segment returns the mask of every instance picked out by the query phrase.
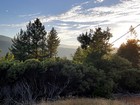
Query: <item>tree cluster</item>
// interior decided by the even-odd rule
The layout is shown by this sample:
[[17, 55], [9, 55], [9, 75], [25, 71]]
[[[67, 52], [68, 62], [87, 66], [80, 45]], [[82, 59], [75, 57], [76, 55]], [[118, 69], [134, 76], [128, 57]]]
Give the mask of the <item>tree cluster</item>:
[[[113, 50], [112, 46], [109, 42], [109, 41], [112, 36], [112, 33], [111, 35], [110, 31], [108, 27], [107, 30], [103, 31], [100, 27], [98, 28], [96, 28], [95, 31], [90, 31], [89, 33], [87, 32], [82, 34], [77, 38], [81, 45], [82, 46], [78, 48], [73, 57], [73, 60], [76, 62], [86, 63], [90, 63], [94, 65], [95, 67], [100, 69], [100, 65], [97, 64], [100, 62], [101, 62], [106, 59], [110, 58], [111, 54], [112, 55], [111, 51]], [[139, 69], [140, 67], [140, 43], [139, 39], [135, 39], [137, 38], [133, 39], [128, 39], [126, 43], [121, 44], [121, 45], [118, 49], [116, 55], [117, 55], [128, 60], [132, 64], [133, 68], [135, 68]]]
[[120, 93], [140, 93], [140, 47], [139, 40], [134, 39], [128, 40], [126, 44], [122, 44], [116, 53], [112, 54], [112, 47], [108, 40], [112, 37], [112, 35], [109, 28], [103, 30], [99, 27], [94, 30], [96, 31], [90, 30], [89, 34], [88, 32], [81, 34], [77, 39], [81, 44], [81, 46], [77, 48], [72, 60], [63, 59], [56, 56], [57, 54], [57, 48], [59, 45], [60, 41], [54, 28], [48, 33], [48, 37], [44, 27], [38, 18], [33, 23], [29, 22], [26, 31], [21, 30], [19, 34], [12, 40], [13, 43], [10, 49], [11, 53], [7, 53], [4, 57], [0, 58], [0, 104], [12, 105], [27, 104], [31, 105], [43, 99], [46, 100], [51, 100], [58, 99], [61, 97], [79, 96], [80, 97], [103, 97], [108, 98], [113, 97], [113, 94]]
[[[80, 43], [81, 45], [81, 49], [77, 49], [76, 54], [78, 50], [82, 50], [84, 54], [83, 53], [83, 57], [84, 59], [80, 61], [88, 62], [90, 61], [94, 62], [100, 59], [102, 59], [103, 56], [108, 54], [111, 50], [111, 43], [110, 45], [109, 40], [112, 36], [111, 32], [110, 34], [110, 30], [108, 27], [106, 30], [102, 30], [99, 26], [99, 28], [96, 28], [95, 31], [91, 30], [90, 30], [89, 34], [87, 31], [84, 35], [84, 33], [80, 35], [77, 39]], [[75, 57], [77, 57], [78, 56], [74, 56], [74, 57], [74, 59], [76, 59]]]
[[32, 24], [30, 21], [26, 28], [28, 29], [25, 31], [24, 31], [21, 29], [19, 33], [17, 35], [12, 41], [13, 43], [10, 49], [15, 58], [15, 59], [19, 60], [24, 61], [28, 59], [32, 59], [33, 58], [43, 60], [45, 58], [51, 58], [55, 56], [56, 56], [57, 52], [57, 48], [59, 45], [60, 41], [57, 35], [57, 33], [55, 29], [53, 27], [52, 29], [49, 33], [48, 37], [47, 35], [47, 31], [46, 33], [45, 28], [42, 24], [39, 19], [36, 19]]

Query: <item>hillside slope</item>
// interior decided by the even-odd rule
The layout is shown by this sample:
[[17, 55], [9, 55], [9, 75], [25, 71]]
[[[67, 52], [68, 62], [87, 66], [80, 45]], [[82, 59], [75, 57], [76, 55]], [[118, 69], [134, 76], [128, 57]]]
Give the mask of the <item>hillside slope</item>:
[[12, 43], [11, 38], [1, 35], [0, 36], [0, 48], [2, 51], [0, 54], [0, 56], [4, 56], [8, 51], [9, 53], [9, 48], [10, 48]]
[[[58, 49], [58, 56], [61, 57], [67, 57], [68, 59], [72, 59], [72, 58], [71, 54], [72, 55], [75, 53], [76, 49], [76, 47], [65, 45], [60, 45]], [[0, 48], [2, 51], [0, 54], [0, 56], [4, 56], [8, 51], [9, 53], [9, 48], [11, 47], [12, 43], [11, 38], [1, 35], [0, 36]]]

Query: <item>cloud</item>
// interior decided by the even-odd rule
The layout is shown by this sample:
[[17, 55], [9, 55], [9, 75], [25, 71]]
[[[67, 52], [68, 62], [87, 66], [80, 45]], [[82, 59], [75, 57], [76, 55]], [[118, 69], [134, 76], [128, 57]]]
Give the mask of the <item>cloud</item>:
[[135, 3], [132, 4], [132, 1], [124, 1], [121, 3], [114, 6], [108, 7], [109, 6], [100, 7], [96, 7], [84, 9], [82, 9], [82, 6], [77, 6], [73, 8], [67, 12], [58, 16], [53, 19], [56, 20], [60, 20], [64, 22], [77, 22], [81, 23], [90, 22], [98, 22], [102, 23], [107, 22], [112, 22], [110, 23], [114, 22], [115, 23], [121, 21], [126, 21], [126, 17], [128, 17], [128, 20], [136, 19], [138, 17], [134, 17], [139, 13], [140, 13], [138, 10], [140, 8], [135, 6], [139, 6], [140, 2], [137, 0], [137, 4]]
[[[42, 15], [41, 17], [40, 13], [23, 15], [20, 15], [20, 17], [29, 17], [38, 15], [38, 17], [45, 26], [47, 26], [47, 30], [48, 30], [52, 27], [54, 27], [57, 29], [59, 37], [60, 37], [62, 45], [63, 44], [68, 44], [72, 45], [75, 44], [79, 45], [77, 41], [76, 42], [77, 37], [80, 34], [96, 27], [100, 26], [105, 29], [106, 27], [110, 27], [114, 37], [110, 40], [112, 41], [116, 39], [128, 31], [130, 26], [132, 25], [135, 26], [140, 23], [140, 0], [119, 0], [116, 4], [108, 5], [107, 6], [108, 0], [96, 0], [98, 3], [94, 3], [95, 0], [89, 0], [89, 1], [73, 6], [71, 9], [64, 13], [57, 15], [50, 16]], [[7, 26], [11, 27], [20, 27], [27, 26], [25, 25], [29, 23], [27, 21], [26, 23], [16, 24], [7, 25]], [[97, 4], [100, 3], [102, 3], [100, 2], [105, 3], [103, 6]], [[120, 42], [119, 43], [117, 42], [116, 46], [118, 46]], [[121, 41], [123, 41], [125, 37], [120, 40]], [[6, 25], [4, 25], [2, 26], [6, 26]]]
[[6, 27], [17, 28], [15, 27], [21, 28], [26, 26], [28, 24], [26, 23], [23, 23], [19, 24], [0, 24], [0, 27]]
[[31, 17], [40, 15], [42, 13], [33, 13], [35, 14], [30, 14], [18, 15], [18, 17], [23, 17], [21, 18], [26, 17]]
[[105, 0], [95, 0], [94, 3], [100, 3], [104, 1]]
[[[88, 3], [92, 3], [90, 2], [81, 4], [76, 6], [72, 8], [68, 11], [62, 14], [56, 16], [44, 17], [44, 19], [46, 23], [48, 24], [50, 23], [55, 25], [59, 29], [58, 32], [61, 28], [64, 29], [65, 29], [65, 31], [61, 31], [60, 34], [65, 36], [70, 36], [73, 34], [72, 38], [73, 37], [75, 37], [75, 40], [79, 34], [83, 32], [87, 31], [91, 28], [94, 28], [100, 26], [104, 28], [106, 27], [110, 27], [112, 32], [114, 36], [112, 40], [116, 39], [118, 37], [128, 31], [130, 26], [132, 25], [135, 26], [140, 23], [140, 1], [138, 0], [122, 0], [116, 4], [114, 4], [110, 6], [106, 5], [107, 6], [100, 6], [96, 7], [93, 3], [93, 6], [88, 7]], [[62, 26], [57, 26], [57, 21], [64, 23], [68, 24], [67, 25], [66, 27]], [[100, 2], [102, 1], [103, 3], [103, 0], [100, 0]], [[64, 39], [64, 37], [61, 38]], [[72, 45], [74, 42], [73, 40], [73, 42]], [[75, 31], [76, 29], [76, 33]]]

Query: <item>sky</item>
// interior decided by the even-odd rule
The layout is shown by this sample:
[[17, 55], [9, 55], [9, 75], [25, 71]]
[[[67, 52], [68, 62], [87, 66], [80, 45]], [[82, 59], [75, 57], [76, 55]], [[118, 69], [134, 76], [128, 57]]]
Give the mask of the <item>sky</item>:
[[[140, 0], [1, 0], [0, 3], [0, 35], [4, 35], [13, 38], [19, 32], [21, 28], [26, 31], [26, 25], [30, 22], [28, 21], [33, 21], [37, 18], [39, 18], [45, 27], [46, 31], [49, 32], [53, 26], [56, 29], [58, 33], [58, 37], [60, 38], [62, 44], [75, 46], [79, 46], [81, 44], [77, 41], [77, 37], [82, 33], [89, 32], [90, 29], [94, 29], [98, 27], [100, 27], [105, 30], [108, 26], [111, 30], [109, 31], [111, 32], [113, 36], [110, 41], [110, 43], [111, 43], [118, 38], [124, 34], [128, 31], [131, 25], [134, 27], [140, 24]], [[130, 33], [125, 36], [119, 40], [114, 43], [113, 42], [114, 47], [118, 47], [121, 43], [125, 42], [131, 35]], [[137, 33], [137, 38], [140, 38], [139, 34], [140, 32], [140, 26], [135, 29]]]

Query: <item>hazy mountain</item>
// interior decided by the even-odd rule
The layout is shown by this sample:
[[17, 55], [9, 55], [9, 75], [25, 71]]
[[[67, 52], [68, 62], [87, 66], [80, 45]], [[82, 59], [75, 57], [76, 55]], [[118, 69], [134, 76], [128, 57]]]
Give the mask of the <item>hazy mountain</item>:
[[2, 56], [6, 54], [8, 51], [9, 53], [9, 49], [12, 43], [11, 38], [1, 35], [0, 36], [0, 48], [2, 51], [0, 54], [0, 56]]
[[[61, 57], [66, 57], [70, 59], [72, 59], [72, 56], [75, 52], [77, 47], [73, 46], [65, 45], [60, 45], [58, 49], [58, 56]], [[9, 37], [5, 37], [7, 36], [0, 35], [0, 48], [2, 51], [0, 54], [0, 56], [2, 56], [6, 54], [6, 53], [10, 51], [9, 50], [8, 47], [9, 49], [12, 43], [11, 38]]]
[[71, 48], [70, 49], [68, 45], [68, 47], [60, 46], [58, 49], [58, 56], [61, 57], [67, 57], [68, 59], [72, 59], [72, 55], [74, 55], [74, 54], [76, 50], [77, 49]]

